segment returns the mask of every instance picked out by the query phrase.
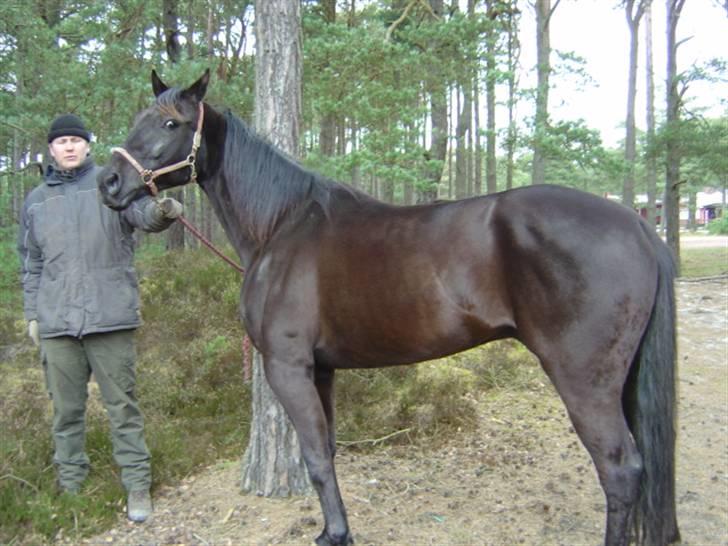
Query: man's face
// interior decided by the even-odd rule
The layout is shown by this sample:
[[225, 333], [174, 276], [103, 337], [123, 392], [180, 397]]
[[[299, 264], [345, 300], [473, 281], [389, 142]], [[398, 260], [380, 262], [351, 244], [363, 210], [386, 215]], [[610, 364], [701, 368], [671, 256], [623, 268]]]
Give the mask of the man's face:
[[89, 143], [83, 138], [76, 136], [61, 136], [53, 140], [49, 145], [49, 150], [51, 155], [55, 160], [61, 170], [69, 170], [78, 167], [86, 158], [90, 149]]

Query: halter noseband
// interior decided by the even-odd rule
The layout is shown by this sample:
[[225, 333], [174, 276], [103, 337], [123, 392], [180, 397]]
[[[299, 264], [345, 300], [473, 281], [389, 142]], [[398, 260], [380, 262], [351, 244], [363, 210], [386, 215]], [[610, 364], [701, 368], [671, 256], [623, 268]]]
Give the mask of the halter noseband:
[[196, 182], [197, 176], [195, 160], [197, 152], [200, 148], [204, 115], [204, 107], [202, 102], [199, 102], [199, 111], [197, 125], [193, 138], [192, 148], [189, 155], [183, 160], [168, 166], [153, 170], [144, 168], [127, 150], [122, 147], [115, 147], [111, 149], [111, 153], [117, 153], [121, 155], [136, 169], [145, 185], [146, 185], [153, 196], [158, 195], [158, 189], [154, 180], [160, 176], [183, 168], [190, 167], [191, 171], [189, 181]]

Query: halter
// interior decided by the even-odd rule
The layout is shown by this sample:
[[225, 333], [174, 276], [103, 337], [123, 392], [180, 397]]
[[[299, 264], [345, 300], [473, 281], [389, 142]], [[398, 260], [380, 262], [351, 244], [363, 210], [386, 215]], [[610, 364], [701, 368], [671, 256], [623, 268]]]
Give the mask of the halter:
[[201, 144], [202, 130], [204, 115], [204, 107], [202, 102], [198, 102], [199, 110], [197, 125], [193, 138], [192, 148], [189, 155], [183, 160], [171, 165], [154, 170], [144, 168], [127, 150], [122, 147], [115, 147], [111, 149], [111, 153], [117, 153], [123, 156], [135, 169], [139, 174], [142, 180], [154, 197], [158, 194], [158, 189], [154, 181], [158, 177], [173, 171], [188, 167], [191, 169], [189, 181], [195, 183], [197, 178], [196, 165], [196, 154], [199, 149]]

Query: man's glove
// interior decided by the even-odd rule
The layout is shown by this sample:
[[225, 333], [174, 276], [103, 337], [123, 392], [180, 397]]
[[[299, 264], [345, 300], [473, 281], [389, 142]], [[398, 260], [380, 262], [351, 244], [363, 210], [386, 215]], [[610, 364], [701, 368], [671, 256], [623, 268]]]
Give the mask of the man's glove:
[[37, 320], [30, 320], [28, 323], [28, 334], [35, 346], [40, 346], [40, 340], [39, 333], [38, 324]]
[[171, 219], [175, 219], [182, 215], [183, 207], [181, 203], [174, 199], [169, 197], [165, 197], [157, 201], [157, 205], [165, 218]]

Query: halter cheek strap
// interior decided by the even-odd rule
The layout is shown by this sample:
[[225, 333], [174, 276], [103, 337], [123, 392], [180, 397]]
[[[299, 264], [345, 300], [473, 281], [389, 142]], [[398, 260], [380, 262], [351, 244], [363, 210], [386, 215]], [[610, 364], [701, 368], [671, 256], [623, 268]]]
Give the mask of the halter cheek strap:
[[204, 107], [202, 102], [198, 102], [198, 107], [199, 111], [196, 130], [193, 137], [192, 147], [189, 155], [183, 160], [168, 166], [162, 167], [156, 170], [146, 169], [123, 147], [115, 147], [111, 149], [111, 153], [118, 153], [128, 161], [135, 169], [139, 174], [143, 182], [149, 189], [150, 193], [155, 197], [158, 193], [158, 188], [154, 181], [158, 177], [163, 175], [183, 168], [190, 167], [190, 182], [196, 182], [197, 178], [196, 165], [196, 156], [201, 144], [202, 131], [204, 116]]

